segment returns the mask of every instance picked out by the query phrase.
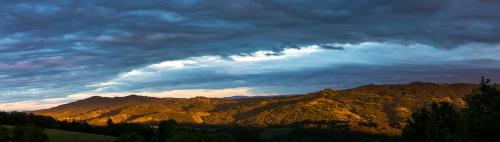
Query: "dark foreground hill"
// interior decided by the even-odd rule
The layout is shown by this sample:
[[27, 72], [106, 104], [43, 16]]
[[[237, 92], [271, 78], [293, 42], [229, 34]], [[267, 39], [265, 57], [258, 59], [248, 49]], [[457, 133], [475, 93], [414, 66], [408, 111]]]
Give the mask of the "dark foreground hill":
[[125, 97], [108, 98], [104, 97], [93, 97], [52, 108], [33, 112], [37, 114], [51, 116], [60, 120], [84, 120], [92, 124], [104, 125], [109, 117], [115, 122], [155, 123], [161, 120], [174, 119], [181, 123], [186, 123], [216, 125], [233, 125], [259, 127], [299, 125], [303, 126], [320, 127], [325, 123], [337, 123], [350, 129], [373, 133], [379, 133], [390, 134], [399, 132], [413, 111], [435, 102], [447, 101], [460, 107], [464, 105], [463, 97], [472, 92], [478, 85], [468, 84], [445, 84], [423, 83], [419, 82], [401, 85], [368, 85], [346, 90], [334, 90], [328, 89], [306, 95], [253, 98], [229, 99], [197, 97], [188, 99], [178, 98], [157, 98], [132, 95]]

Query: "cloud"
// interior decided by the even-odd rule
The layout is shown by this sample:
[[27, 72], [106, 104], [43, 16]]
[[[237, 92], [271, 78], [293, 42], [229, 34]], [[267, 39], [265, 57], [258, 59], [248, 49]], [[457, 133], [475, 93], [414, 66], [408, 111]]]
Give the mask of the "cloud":
[[[34, 88], [27, 87], [0, 92], [7, 101], [3, 103], [11, 108], [19, 107], [25, 104], [34, 106], [48, 104], [55, 105], [92, 96], [106, 96], [110, 97], [134, 94], [158, 97], [192, 97], [196, 96], [221, 97], [236, 95], [254, 95], [299, 94], [331, 87], [340, 88], [352, 87], [369, 83], [398, 83], [416, 81], [473, 82], [478, 76], [487, 75], [493, 78], [499, 77], [495, 72], [499, 71], [500, 62], [500, 46], [496, 44], [468, 44], [451, 49], [437, 48], [430, 45], [420, 44], [408, 44], [389, 42], [362, 42], [360, 43], [336, 43], [316, 44], [278, 50], [262, 50], [250, 53], [243, 53], [227, 55], [211, 55], [197, 56], [174, 60], [168, 60], [139, 67], [121, 73], [108, 79], [78, 86], [68, 86], [61, 89], [52, 89], [52, 86]], [[32, 100], [46, 94], [65, 93], [69, 93], [63, 97], [48, 96], [40, 101]], [[17, 107], [9, 102], [18, 102]], [[16, 99], [11, 95], [6, 94], [15, 94]]]
[[[65, 97], [57, 98], [52, 98], [37, 100], [20, 101], [16, 102], [6, 103], [0, 103], [0, 110], [7, 111], [26, 111], [37, 110], [54, 107], [65, 103], [69, 101], [75, 101], [87, 98], [94, 96], [113, 97], [122, 97], [127, 96], [132, 94], [136, 95], [153, 97], [164, 98], [192, 98], [200, 96], [214, 98], [220, 98], [234, 96], [258, 96], [252, 93], [249, 88], [228, 88], [226, 89], [218, 89], [220, 90], [212, 89], [202, 89], [180, 90], [165, 91], [155, 92], [118, 92], [110, 93], [88, 92], [84, 92], [70, 95]], [[276, 95], [274, 94], [257, 94], [260, 95]]]
[[[423, 79], [432, 80], [435, 75], [438, 82], [462, 80], [471, 82], [470, 78], [484, 75], [495, 76], [496, 63], [483, 64], [487, 61], [497, 61], [495, 55], [500, 39], [500, 19], [500, 13], [496, 12], [500, 3], [486, 0], [423, 0], [418, 2], [390, 0], [353, 1], [347, 0], [316, 0], [312, 1], [284, 0], [201, 1], [197, 0], [179, 1], [136, 1], [132, 0], [108, 1], [87, 0], [83, 1], [53, 1], [49, 2], [17, 0], [3, 2], [0, 6], [0, 91], [1, 102], [9, 102], [62, 97], [77, 93], [100, 89], [96, 84], [103, 84], [102, 91], [116, 92], [121, 90], [150, 91], [189, 89], [216, 89], [249, 87], [252, 92], [289, 94], [298, 93], [330, 86], [350, 87], [365, 83], [380, 82], [397, 82], [396, 76], [416, 76], [416, 73], [425, 74]], [[53, 90], [49, 92], [26, 93], [22, 90]], [[369, 74], [379, 74], [389, 79], [362, 75]], [[457, 78], [461, 75], [466, 77], [454, 80], [444, 76], [448, 74]], [[303, 45], [314, 45], [309, 54]], [[287, 52], [297, 51], [301, 54], [295, 55]], [[131, 77], [119, 77], [129, 72]], [[395, 76], [384, 76], [389, 71]], [[364, 71], [359, 73], [351, 68]]]
[[173, 86], [177, 83], [184, 82], [202, 83], [206, 81], [213, 82], [218, 78], [233, 77], [242, 75], [255, 74], [262, 74], [270, 72], [285, 71], [299, 70], [303, 68], [317, 66], [312, 64], [302, 64], [297, 61], [297, 66], [287, 65], [285, 62], [292, 60], [300, 61], [304, 56], [325, 50], [318, 46], [314, 45], [301, 48], [287, 48], [279, 52], [265, 50], [247, 54], [238, 54], [225, 57], [217, 55], [194, 57], [178, 60], [171, 60], [149, 65], [145, 67], [122, 73], [114, 79], [101, 83], [90, 85], [96, 87], [98, 91], [129, 89], [144, 89], [146, 86], [138, 84], [146, 84], [150, 87], [156, 87], [161, 84], [163, 86]]
[[[497, 63], [500, 59], [497, 55], [500, 54], [500, 45], [490, 45], [474, 44], [466, 45], [452, 49], [443, 49], [421, 44], [402, 44], [387, 42], [364, 42], [355, 44], [343, 43], [336, 43], [321, 45], [313, 45], [296, 48], [286, 48], [279, 52], [266, 50], [246, 54], [237, 54], [225, 56], [213, 55], [194, 57], [178, 60], [169, 60], [124, 72], [110, 80], [89, 85], [99, 91], [141, 90], [171, 90], [188, 88], [193, 89], [197, 87], [215, 88], [256, 86], [257, 84], [246, 82], [254, 79], [271, 80], [276, 79], [271, 76], [276, 73], [299, 72], [304, 72], [329, 68], [336, 68], [347, 65], [370, 66], [422, 66], [461, 65], [465, 68], [475, 69], [488, 68], [497, 68]], [[477, 64], [477, 61], [488, 60], [494, 62], [491, 64]], [[343, 50], [330, 49], [328, 46], [342, 48]], [[289, 83], [284, 80], [283, 84]]]
[[53, 102], [44, 101], [28, 100], [30, 101], [25, 101], [6, 103], [1, 103], [0, 106], [1, 109], [0, 110], [5, 111], [25, 111], [38, 110], [46, 108], [54, 107], [62, 104], [61, 102], [51, 103]]
[[234, 96], [246, 96], [269, 95], [276, 95], [274, 94], [256, 94], [252, 93], [250, 88], [242, 87], [237, 88], [213, 89], [190, 89], [170, 90], [166, 91], [148, 92], [147, 91], [143, 92], [114, 92], [110, 93], [94, 92], [86, 92], [75, 94], [70, 95], [66, 98], [60, 100], [65, 100], [69, 99], [73, 100], [82, 99], [94, 96], [113, 97], [120, 97], [127, 96], [131, 94], [145, 96], [163, 98], [191, 98], [200, 96], [207, 97], [216, 98], [220, 98]]
[[167, 22], [178, 22], [182, 20], [182, 17], [173, 12], [169, 12], [157, 10], [139, 10], [135, 11], [131, 11], [126, 13], [126, 15], [135, 16], [142, 16], [146, 18], [155, 17], [160, 18], [158, 19], [163, 20]]

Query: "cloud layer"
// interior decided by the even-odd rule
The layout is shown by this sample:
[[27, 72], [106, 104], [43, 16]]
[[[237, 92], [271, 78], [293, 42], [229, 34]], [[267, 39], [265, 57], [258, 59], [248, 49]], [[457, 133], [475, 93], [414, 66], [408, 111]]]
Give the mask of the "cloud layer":
[[[133, 90], [141, 91], [146, 90], [168, 90], [202, 88], [218, 89], [236, 87], [267, 87], [271, 81], [283, 86], [292, 84], [285, 79], [297, 78], [297, 81], [322, 78], [323, 75], [334, 75], [337, 70], [350, 70], [344, 66], [377, 67], [387, 67], [387, 73], [404, 76], [407, 72], [392, 73], [391, 70], [400, 69], [424, 68], [430, 70], [434, 68], [453, 69], [475, 69], [479, 70], [499, 69], [500, 62], [500, 45], [470, 44], [451, 49], [443, 49], [421, 44], [401, 44], [386, 42], [365, 42], [354, 44], [342, 44], [338, 43], [306, 46], [295, 48], [285, 48], [281, 51], [274, 51], [264, 50], [246, 54], [238, 54], [226, 56], [213, 55], [193, 57], [177, 60], [169, 60], [124, 72], [112, 79], [91, 85], [97, 91], [110, 91]], [[331, 70], [331, 73], [319, 74], [307, 78], [297, 75], [285, 77], [283, 82], [275, 77], [290, 73], [303, 74], [320, 70]], [[482, 75], [472, 72], [470, 74], [478, 77]], [[424, 74], [438, 74], [431, 71]], [[361, 73], [370, 74], [370, 70]], [[359, 82], [358, 85], [371, 82]], [[421, 78], [426, 81], [431, 78]], [[287, 92], [291, 94], [300, 92]], [[305, 87], [311, 83], [305, 83]], [[352, 75], [353, 79], [358, 78]], [[332, 81], [336, 81], [333, 76]]]
[[0, 6], [0, 104], [67, 97], [79, 93], [157, 92], [179, 90], [217, 90], [245, 88], [254, 95], [263, 94], [287, 94], [300, 93], [327, 87], [346, 88], [368, 83], [391, 83], [413, 81], [458, 82], [475, 82], [480, 75], [498, 79], [497, 56], [500, 39], [500, 15], [497, 11], [500, 3], [493, 0], [424, 0], [420, 1], [374, 0], [355, 1], [347, 0], [284, 0], [202, 1], [198, 0], [164, 1], [108, 0], [62, 1], [44, 2], [40, 1], [18, 0], [2, 2]]
[[[500, 45], [470, 44], [450, 49], [437, 48], [432, 46], [420, 44], [403, 44], [387, 42], [364, 42], [362, 43], [350, 44], [336, 43], [304, 46], [295, 48], [285, 48], [280, 51], [263, 50], [254, 52], [229, 55], [211, 55], [192, 57], [176, 60], [169, 60], [144, 66], [120, 73], [107, 80], [90, 83], [85, 86], [86, 90], [67, 95], [66, 97], [50, 98], [37, 101], [30, 100], [3, 104], [4, 108], [16, 109], [28, 106], [51, 106], [92, 96], [102, 96], [113, 97], [133, 94], [157, 97], [193, 97], [197, 96], [216, 97], [268, 95], [305, 93], [326, 88], [346, 88], [371, 83], [404, 83], [412, 81], [467, 82], [474, 82], [481, 76], [488, 76], [496, 79], [500, 77], [496, 72], [500, 71]], [[12, 93], [31, 93], [36, 96], [46, 94], [48, 90], [35, 90], [16, 91]]]

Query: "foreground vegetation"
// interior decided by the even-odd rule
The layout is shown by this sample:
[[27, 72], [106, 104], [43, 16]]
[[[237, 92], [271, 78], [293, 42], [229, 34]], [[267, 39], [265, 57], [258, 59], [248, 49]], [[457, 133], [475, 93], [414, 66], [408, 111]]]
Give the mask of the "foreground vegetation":
[[[179, 124], [173, 120], [160, 121], [156, 126], [134, 123], [115, 123], [109, 118], [106, 125], [100, 126], [91, 125], [84, 121], [58, 121], [50, 117], [18, 112], [0, 112], [0, 124], [14, 126], [9, 128], [0, 127], [0, 142], [35, 142], [58, 141], [70, 141], [74, 142], [85, 141], [91, 141], [140, 142], [174, 142], [178, 141], [187, 142], [255, 142], [264, 141], [293, 142], [352, 141], [397, 141], [420, 142], [486, 142], [498, 140], [500, 136], [495, 133], [500, 129], [500, 92], [490, 80], [482, 79], [478, 89], [465, 97], [465, 107], [458, 107], [453, 104], [444, 102], [435, 103], [430, 106], [413, 112], [410, 119], [400, 135], [385, 135], [352, 130], [348, 121], [303, 121], [287, 125], [262, 128], [227, 125], [214, 126], [210, 125], [195, 125]], [[374, 124], [362, 124], [369, 126]]]
[[116, 137], [104, 135], [94, 134], [84, 133], [78, 132], [68, 131], [53, 129], [45, 129], [44, 132], [48, 137], [49, 142], [111, 142], [115, 141]]
[[[46, 141], [53, 142], [113, 142], [117, 137], [102, 135], [85, 133], [68, 131], [53, 129], [41, 129], [36, 127], [32, 125], [26, 126], [0, 126], [0, 142], [29, 142], [33, 141], [38, 142], [42, 142]], [[31, 139], [25, 139], [29, 137]]]
[[412, 118], [403, 131], [402, 135], [403, 141], [420, 142], [491, 142], [500, 140], [500, 136], [498, 132], [500, 129], [500, 90], [497, 89], [495, 84], [491, 84], [491, 80], [483, 78], [478, 89], [472, 94], [465, 97], [467, 108], [461, 109], [447, 103], [435, 103], [429, 108], [425, 108], [417, 111], [412, 114]]

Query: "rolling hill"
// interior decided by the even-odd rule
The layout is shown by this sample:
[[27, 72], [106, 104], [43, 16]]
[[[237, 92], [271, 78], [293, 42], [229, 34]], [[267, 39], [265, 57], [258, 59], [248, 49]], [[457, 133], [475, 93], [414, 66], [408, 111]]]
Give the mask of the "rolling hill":
[[91, 124], [100, 125], [105, 125], [109, 117], [115, 122], [155, 123], [161, 120], [172, 119], [182, 123], [218, 125], [233, 125], [259, 127], [311, 124], [332, 122], [341, 123], [350, 129], [378, 133], [398, 133], [414, 110], [427, 106], [433, 102], [447, 101], [460, 107], [464, 106], [463, 97], [472, 92], [478, 85], [470, 84], [442, 84], [415, 82], [409, 84], [387, 85], [367, 85], [351, 89], [341, 90], [326, 89], [318, 92], [303, 95], [289, 96], [237, 98], [208, 98], [202, 97], [188, 98], [157, 98], [132, 95], [124, 97], [107, 98], [103, 97], [93, 97], [48, 109], [33, 112], [37, 114], [51, 116], [59, 120], [85, 120]]

